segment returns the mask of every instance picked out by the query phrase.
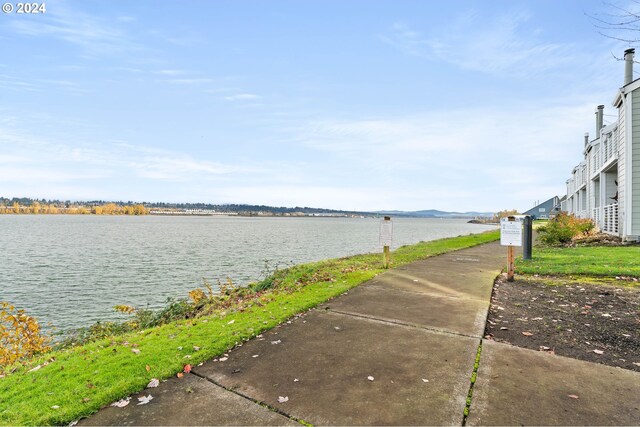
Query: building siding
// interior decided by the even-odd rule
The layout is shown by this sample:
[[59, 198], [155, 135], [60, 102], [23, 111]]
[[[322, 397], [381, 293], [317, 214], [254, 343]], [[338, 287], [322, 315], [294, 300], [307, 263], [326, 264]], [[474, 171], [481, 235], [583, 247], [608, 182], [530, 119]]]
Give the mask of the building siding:
[[624, 231], [624, 196], [625, 174], [625, 147], [627, 127], [626, 126], [626, 111], [627, 105], [624, 100], [621, 108], [618, 109], [619, 113], [619, 136], [617, 153], [618, 153], [618, 173], [617, 178], [618, 184], [617, 189], [619, 196], [619, 220], [620, 234], [623, 235]]
[[[632, 170], [631, 175], [632, 184], [630, 188], [639, 189], [640, 187], [640, 114], [636, 114], [640, 112], [640, 90], [635, 90], [633, 94], [633, 111], [637, 113], [633, 115], [633, 119], [631, 147]], [[634, 197], [633, 191], [631, 194], [627, 195], [627, 200], [631, 199], [631, 212], [631, 229], [629, 234], [636, 236], [640, 235], [640, 197]]]

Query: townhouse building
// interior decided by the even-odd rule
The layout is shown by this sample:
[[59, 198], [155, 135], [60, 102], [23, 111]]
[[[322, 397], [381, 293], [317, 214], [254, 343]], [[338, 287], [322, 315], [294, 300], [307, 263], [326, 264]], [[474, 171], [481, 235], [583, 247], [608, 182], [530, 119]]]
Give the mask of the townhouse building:
[[626, 49], [624, 56], [625, 71], [623, 85], [615, 94], [612, 105], [616, 110], [617, 119], [613, 124], [603, 125], [604, 105], [599, 105], [596, 109], [596, 127], [595, 138], [590, 139], [589, 134], [585, 134], [584, 141], [583, 160], [572, 169], [570, 178], [566, 182], [567, 194], [561, 205], [561, 209], [582, 218], [591, 218], [603, 232], [619, 236], [626, 241], [640, 239], [640, 79], [633, 79], [634, 49]]

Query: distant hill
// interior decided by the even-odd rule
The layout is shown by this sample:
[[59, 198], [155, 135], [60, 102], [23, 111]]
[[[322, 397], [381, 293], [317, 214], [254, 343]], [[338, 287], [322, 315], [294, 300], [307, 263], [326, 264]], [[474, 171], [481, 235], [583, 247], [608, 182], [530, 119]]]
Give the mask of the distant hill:
[[433, 218], [465, 218], [488, 217], [492, 217], [494, 212], [478, 212], [474, 211], [464, 212], [450, 212], [431, 209], [430, 210], [408, 211], [399, 211], [395, 210], [389, 211], [378, 211], [373, 213], [381, 215], [416, 217]]

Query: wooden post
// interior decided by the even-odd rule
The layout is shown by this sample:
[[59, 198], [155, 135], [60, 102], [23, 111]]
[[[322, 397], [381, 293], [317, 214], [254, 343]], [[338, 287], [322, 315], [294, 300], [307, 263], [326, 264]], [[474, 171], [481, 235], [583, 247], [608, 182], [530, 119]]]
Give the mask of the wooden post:
[[390, 246], [392, 242], [393, 226], [390, 216], [384, 216], [383, 220], [380, 224], [380, 242], [383, 246], [383, 267], [388, 270], [390, 263]]
[[514, 247], [512, 246], [508, 246], [508, 263], [507, 280], [511, 282], [514, 281], [515, 260], [514, 253]]
[[384, 261], [384, 268], [387, 269], [389, 268], [390, 260], [390, 248], [389, 246], [385, 246], [383, 247]]

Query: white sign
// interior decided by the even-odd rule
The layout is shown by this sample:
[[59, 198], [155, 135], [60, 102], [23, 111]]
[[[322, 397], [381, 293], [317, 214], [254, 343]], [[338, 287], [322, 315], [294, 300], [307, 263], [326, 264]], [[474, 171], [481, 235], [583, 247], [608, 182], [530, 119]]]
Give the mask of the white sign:
[[500, 242], [502, 246], [522, 246], [522, 219], [515, 217], [510, 217], [508, 218], [502, 218], [500, 222], [500, 228], [501, 232], [500, 237]]
[[380, 223], [379, 236], [379, 240], [381, 245], [390, 247], [392, 243], [393, 229], [393, 224], [391, 220], [387, 220], [383, 219]]

